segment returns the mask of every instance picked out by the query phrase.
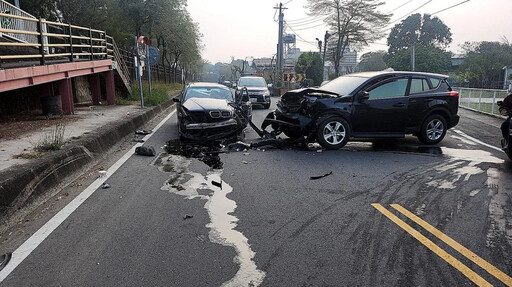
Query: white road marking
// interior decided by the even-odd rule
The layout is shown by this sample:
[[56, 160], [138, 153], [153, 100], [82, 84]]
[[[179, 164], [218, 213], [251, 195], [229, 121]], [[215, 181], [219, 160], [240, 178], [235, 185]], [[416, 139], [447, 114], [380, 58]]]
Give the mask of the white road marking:
[[[113, 165], [107, 170], [107, 176], [102, 178], [97, 179], [53, 217], [43, 226], [29, 238], [18, 248], [13, 253], [10, 261], [0, 272], [0, 283], [38, 247], [42, 241], [43, 241], [65, 220], [84, 202], [113, 174], [134, 154], [136, 148], [143, 145], [143, 143], [137, 143], [129, 150]], [[146, 135], [143, 139], [145, 142], [167, 121], [174, 115], [176, 111], [173, 111], [153, 129], [153, 133]]]
[[453, 129], [454, 132], [464, 137], [469, 140], [487, 147], [498, 151], [503, 152], [501, 148], [485, 143], [479, 140], [468, 135], [463, 132], [456, 129]]

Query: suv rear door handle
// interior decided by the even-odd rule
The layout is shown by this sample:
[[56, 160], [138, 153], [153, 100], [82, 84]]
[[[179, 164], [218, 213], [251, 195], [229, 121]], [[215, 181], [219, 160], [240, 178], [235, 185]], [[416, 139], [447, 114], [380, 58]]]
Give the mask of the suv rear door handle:
[[394, 104], [391, 106], [400, 108], [402, 107], [405, 107], [405, 104], [403, 103], [397, 103], [395, 104]]

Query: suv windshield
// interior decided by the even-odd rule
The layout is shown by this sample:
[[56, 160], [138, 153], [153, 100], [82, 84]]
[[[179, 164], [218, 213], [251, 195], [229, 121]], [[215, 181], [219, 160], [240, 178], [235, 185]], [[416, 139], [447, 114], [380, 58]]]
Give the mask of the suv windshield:
[[242, 87], [267, 87], [267, 85], [265, 79], [260, 77], [249, 77], [245, 78], [241, 77], [239, 81], [239, 86]]
[[369, 79], [365, 77], [356, 76], [352, 76], [346, 75], [348, 76], [342, 76], [335, 79], [321, 86], [321, 90], [329, 91], [334, 92], [342, 96], [348, 95], [352, 92], [359, 86]]

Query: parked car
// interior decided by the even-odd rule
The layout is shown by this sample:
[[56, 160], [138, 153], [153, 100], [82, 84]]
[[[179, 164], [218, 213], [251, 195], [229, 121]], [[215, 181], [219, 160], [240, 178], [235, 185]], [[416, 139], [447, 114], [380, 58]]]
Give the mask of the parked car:
[[317, 88], [310, 88], [289, 91], [281, 97], [276, 110], [268, 115], [262, 125], [263, 130], [270, 124], [277, 134], [282, 133], [293, 139], [304, 136], [310, 141], [316, 141], [327, 149], [337, 149], [343, 147], [351, 137], [362, 138], [403, 137], [407, 134], [413, 134], [424, 144], [437, 144], [443, 139], [448, 129], [456, 126], [459, 120], [458, 111], [458, 92], [453, 91], [447, 80], [448, 76], [430, 73], [383, 71], [351, 74], [339, 77]]
[[189, 140], [205, 142], [224, 140], [238, 140], [243, 138], [244, 130], [252, 116], [252, 106], [247, 95], [243, 95], [221, 84], [200, 82], [198, 83], [192, 83], [185, 87], [181, 94], [173, 99], [177, 104], [179, 133], [182, 138]]
[[271, 103], [270, 91], [264, 78], [257, 76], [244, 76], [239, 79], [237, 86], [238, 90], [245, 88], [247, 88], [249, 94], [250, 100], [253, 104], [261, 105], [265, 108], [269, 108]]

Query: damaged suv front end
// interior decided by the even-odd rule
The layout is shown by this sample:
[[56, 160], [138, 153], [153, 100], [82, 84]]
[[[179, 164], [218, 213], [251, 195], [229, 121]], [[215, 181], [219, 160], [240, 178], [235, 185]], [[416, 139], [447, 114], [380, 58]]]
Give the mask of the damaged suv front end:
[[300, 89], [289, 91], [283, 95], [278, 103], [275, 111], [268, 114], [262, 125], [263, 130], [270, 125], [276, 134], [283, 133], [291, 139], [296, 139], [305, 136], [308, 142], [313, 142], [316, 138], [317, 127], [323, 119], [329, 116], [333, 116], [338, 115], [347, 117], [349, 113], [350, 100], [335, 93], [313, 88]]

